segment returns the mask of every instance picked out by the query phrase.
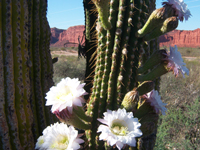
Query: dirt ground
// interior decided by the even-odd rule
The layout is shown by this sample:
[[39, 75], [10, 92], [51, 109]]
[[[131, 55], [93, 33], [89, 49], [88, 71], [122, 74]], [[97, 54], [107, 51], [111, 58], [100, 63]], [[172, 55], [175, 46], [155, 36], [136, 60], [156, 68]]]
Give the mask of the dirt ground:
[[54, 55], [59, 55], [72, 56], [78, 56], [78, 52], [74, 50], [62, 51], [64, 50], [60, 50], [58, 51], [52, 51], [51, 54]]
[[[78, 52], [74, 50], [68, 50], [66, 51], [60, 50], [58, 51], [52, 51], [51, 54], [54, 55], [59, 55], [72, 56], [78, 56]], [[188, 60], [188, 61], [192, 61], [196, 59], [196, 60], [200, 61], [200, 58], [196, 57], [182, 57], [184, 58]]]

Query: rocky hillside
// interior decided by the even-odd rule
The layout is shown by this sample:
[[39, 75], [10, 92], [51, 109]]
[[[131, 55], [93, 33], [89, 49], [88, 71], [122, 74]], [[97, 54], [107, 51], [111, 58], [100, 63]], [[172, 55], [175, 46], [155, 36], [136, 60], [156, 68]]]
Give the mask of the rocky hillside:
[[161, 36], [160, 36], [159, 40], [160, 38], [160, 46], [166, 46], [173, 45], [171, 46], [177, 45], [179, 47], [200, 47], [200, 28], [199, 28], [195, 30], [186, 31], [188, 30], [173, 30], [173, 31]]
[[[65, 46], [70, 47], [72, 46], [77, 47], [79, 42], [78, 39], [79, 35], [80, 37], [80, 41], [81, 41], [83, 34], [84, 29], [85, 31], [85, 27], [84, 25], [80, 25], [78, 26], [74, 26], [70, 27], [66, 30], [59, 29], [55, 28], [51, 28], [51, 34], [52, 32], [51, 39], [51, 46], [58, 47], [64, 47], [65, 42], [66, 43], [70, 43]], [[78, 43], [76, 44], [69, 44], [71, 43]], [[84, 42], [83, 40], [82, 44]]]
[[[172, 46], [176, 45], [179, 47], [200, 47], [200, 28], [199, 28], [195, 30], [186, 31], [188, 30], [175, 30], [164, 35], [160, 36], [160, 45], [161, 47], [166, 46], [168, 46], [167, 47], [171, 45]], [[71, 47], [72, 46], [76, 47], [79, 45], [77, 44], [69, 44], [72, 43], [79, 43], [78, 38], [80, 35], [80, 41], [83, 35], [83, 32], [85, 29], [84, 25], [80, 25], [78, 26], [73, 26], [65, 30], [55, 28], [51, 28], [51, 34], [52, 32], [51, 41], [51, 46], [60, 47], [64, 47], [65, 42], [66, 43], [70, 43], [65, 46]], [[83, 40], [82, 44], [84, 42]]]

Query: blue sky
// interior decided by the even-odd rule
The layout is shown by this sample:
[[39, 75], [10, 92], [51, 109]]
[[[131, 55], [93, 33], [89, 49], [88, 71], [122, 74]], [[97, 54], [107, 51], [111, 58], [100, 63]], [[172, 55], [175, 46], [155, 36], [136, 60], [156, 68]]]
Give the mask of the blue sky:
[[[54, 27], [56, 27], [62, 29], [66, 29], [70, 27], [71, 26], [80, 25], [84, 25], [84, 13], [82, 0], [48, 0], [48, 6], [47, 17], [51, 28]], [[183, 1], [187, 4], [190, 11], [192, 15], [191, 18], [188, 19], [188, 21], [179, 22], [179, 25], [177, 29], [182, 30], [193, 30], [199, 28], [200, 28], [200, 0], [185, 0]], [[156, 3], [156, 7], [158, 8], [162, 7], [161, 2], [162, 4], [163, 0], [157, 0]]]

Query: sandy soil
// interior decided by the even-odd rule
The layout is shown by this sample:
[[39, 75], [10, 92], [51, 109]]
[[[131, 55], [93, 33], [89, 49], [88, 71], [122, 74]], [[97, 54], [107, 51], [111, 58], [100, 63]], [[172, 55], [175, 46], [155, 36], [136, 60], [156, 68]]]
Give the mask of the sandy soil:
[[65, 51], [59, 50], [61, 51], [52, 51], [51, 54], [54, 55], [60, 55], [73, 56], [78, 56], [78, 52], [74, 50], [69, 50]]
[[[74, 50], [69, 50], [65, 51], [61, 50], [59, 51], [52, 51], [51, 54], [54, 55], [60, 55], [73, 56], [78, 56], [78, 52]], [[188, 60], [189, 61], [191, 61], [197, 59], [199, 62], [200, 60], [200, 58], [196, 57], [182, 57]]]

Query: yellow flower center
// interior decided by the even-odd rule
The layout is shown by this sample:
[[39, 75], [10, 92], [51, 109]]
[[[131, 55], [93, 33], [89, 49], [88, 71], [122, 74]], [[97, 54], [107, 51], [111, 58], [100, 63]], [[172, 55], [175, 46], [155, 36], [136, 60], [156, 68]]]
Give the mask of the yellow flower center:
[[69, 140], [67, 136], [65, 136], [59, 135], [58, 137], [57, 135], [56, 141], [53, 142], [50, 146], [51, 149], [62, 150], [63, 150], [67, 149], [69, 142]]
[[122, 136], [126, 136], [129, 132], [128, 129], [129, 128], [125, 126], [120, 123], [113, 123], [111, 127], [111, 132], [116, 135]]
[[56, 98], [58, 101], [62, 101], [62, 102], [66, 101], [65, 97], [69, 95], [73, 96], [73, 93], [71, 91], [69, 86], [65, 86], [64, 90], [63, 88], [58, 94], [57, 92]]

